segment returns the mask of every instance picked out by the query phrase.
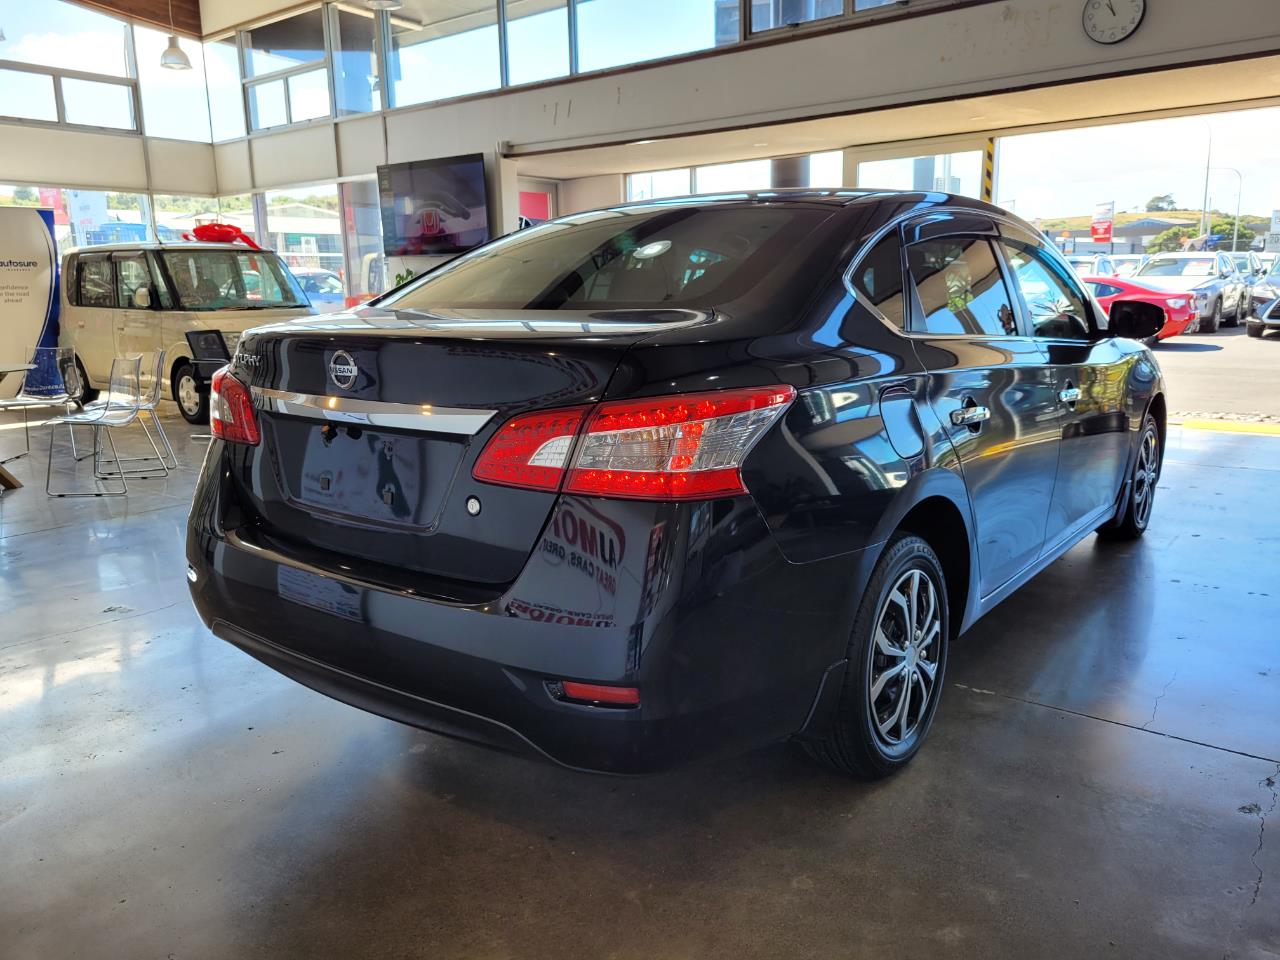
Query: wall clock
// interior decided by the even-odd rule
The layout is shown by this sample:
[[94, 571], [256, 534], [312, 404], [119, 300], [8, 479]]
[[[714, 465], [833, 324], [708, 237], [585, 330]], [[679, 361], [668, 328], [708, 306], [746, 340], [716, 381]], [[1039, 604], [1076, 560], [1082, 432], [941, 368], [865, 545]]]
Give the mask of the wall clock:
[[1086, 0], [1082, 16], [1083, 27], [1090, 39], [1103, 44], [1119, 43], [1132, 35], [1142, 23], [1146, 10], [1146, 0]]

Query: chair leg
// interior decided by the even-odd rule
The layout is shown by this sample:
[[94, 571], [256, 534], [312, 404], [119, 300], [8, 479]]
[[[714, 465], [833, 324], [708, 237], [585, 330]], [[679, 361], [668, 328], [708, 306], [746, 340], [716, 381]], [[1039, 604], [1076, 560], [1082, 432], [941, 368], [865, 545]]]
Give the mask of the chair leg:
[[[56, 423], [50, 428], [50, 439], [46, 478], [46, 494], [51, 497], [56, 498], [118, 497], [127, 495], [127, 484], [123, 476], [118, 477], [121, 487], [120, 491], [104, 490], [96, 490], [92, 492], [53, 492], [51, 484], [51, 476], [56, 428]], [[97, 452], [100, 442], [100, 427], [94, 425], [95, 468], [98, 463]], [[115, 449], [114, 441], [108, 431], [108, 441], [111, 446], [113, 456], [119, 469], [118, 455]], [[74, 439], [74, 432], [71, 424], [67, 424], [70, 434]], [[96, 473], [95, 469], [95, 481], [97, 481]]]
[[23, 418], [25, 448], [23, 452], [4, 459], [0, 459], [0, 465], [15, 461], [29, 455], [31, 450], [30, 445], [30, 439], [28, 415], [27, 413], [28, 407], [22, 406]]
[[[153, 451], [154, 456], [129, 457], [116, 457], [114, 461], [119, 469], [124, 471], [125, 475], [132, 476], [138, 479], [149, 479], [167, 477], [170, 469], [163, 455], [143, 417], [139, 415], [135, 421], [142, 429]], [[100, 458], [95, 461], [95, 476], [99, 479], [113, 479], [120, 475], [108, 469]], [[123, 463], [154, 463], [158, 466], [145, 466], [134, 469], [123, 469]], [[109, 431], [108, 438], [112, 439]]]
[[179, 465], [174, 451], [155, 409], [148, 410], [152, 421], [158, 433], [169, 458], [169, 462], [167, 465], [170, 469], [177, 470]]

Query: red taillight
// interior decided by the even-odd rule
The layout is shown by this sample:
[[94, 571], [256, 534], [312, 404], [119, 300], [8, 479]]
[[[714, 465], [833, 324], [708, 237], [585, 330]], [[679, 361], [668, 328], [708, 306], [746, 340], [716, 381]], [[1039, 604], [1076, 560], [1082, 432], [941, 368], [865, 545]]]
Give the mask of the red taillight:
[[256, 445], [260, 442], [260, 434], [254, 413], [249, 388], [231, 373], [229, 367], [223, 367], [214, 374], [211, 381], [210, 408], [210, 420], [213, 436], [229, 442]]
[[519, 416], [507, 421], [489, 442], [477, 461], [473, 474], [476, 479], [497, 484], [533, 489], [554, 490], [559, 488], [575, 435], [587, 409], [580, 407], [546, 411]]
[[734, 390], [602, 403], [582, 422], [585, 408], [568, 408], [515, 417], [501, 428], [480, 456], [473, 475], [479, 480], [536, 489], [557, 490], [596, 496], [653, 500], [689, 500], [738, 495], [746, 492], [740, 471], [748, 452], [795, 398], [795, 389], [786, 385], [757, 389]]
[[638, 706], [640, 702], [639, 688], [567, 681], [561, 681], [559, 685], [561, 692], [561, 696], [565, 699], [589, 703], [606, 704], [616, 706]]

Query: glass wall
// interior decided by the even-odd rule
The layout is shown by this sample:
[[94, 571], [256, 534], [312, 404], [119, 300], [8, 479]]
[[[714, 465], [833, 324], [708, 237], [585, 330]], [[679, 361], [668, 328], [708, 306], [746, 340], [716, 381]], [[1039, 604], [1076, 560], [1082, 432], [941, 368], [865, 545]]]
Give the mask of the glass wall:
[[345, 303], [345, 268], [342, 244], [342, 222], [339, 215], [339, 200], [337, 184], [327, 184], [292, 190], [270, 191], [266, 193], [266, 245], [275, 250], [292, 270], [315, 307], [322, 312], [342, 309]]
[[314, 63], [322, 63], [325, 57], [324, 27], [322, 10], [318, 8], [243, 31], [246, 75], [251, 78], [258, 77]]
[[107, 83], [76, 78], [63, 78], [61, 83], [65, 122], [72, 124], [126, 130], [132, 130], [137, 128], [132, 87], [124, 84]]
[[843, 186], [843, 151], [830, 151], [811, 154], [810, 158], [808, 187], [816, 189], [837, 188]]
[[716, 0], [577, 0], [579, 68], [583, 72], [687, 53], [713, 47], [720, 43], [737, 41], [736, 29], [731, 40], [717, 31], [717, 13], [724, 5]]
[[695, 169], [694, 186], [695, 193], [702, 194], [757, 190], [767, 190], [772, 184], [772, 165], [770, 159], [762, 159], [730, 163], [702, 166]]
[[858, 164], [857, 185], [862, 188], [927, 191], [935, 191], [963, 195], [977, 198], [981, 196], [982, 151], [964, 151], [964, 152], [863, 162]]
[[129, 27], [126, 22], [63, 0], [0, 0], [0, 21], [6, 40], [0, 50], [0, 59], [82, 72], [105, 74], [120, 78], [129, 77]]
[[210, 41], [204, 44], [204, 60], [209, 106], [211, 134], [214, 143], [245, 136], [245, 124], [243, 90], [241, 82], [236, 37], [231, 37]]
[[675, 169], [628, 175], [626, 183], [628, 201], [637, 201], [686, 196], [692, 193], [692, 184], [691, 171], [688, 167]]
[[245, 31], [241, 35], [251, 130], [259, 130], [331, 116], [325, 42], [324, 9], [318, 6], [313, 9]]
[[0, 115], [18, 118], [56, 122], [58, 118], [56, 99], [54, 88], [54, 79], [51, 75], [0, 68]]
[[119, 242], [151, 240], [155, 238], [150, 226], [150, 201], [147, 196], [137, 194], [65, 189], [54, 187], [12, 186], [0, 185], [0, 206], [44, 207], [52, 210], [54, 215], [55, 236], [60, 252], [68, 248]]
[[567, 0], [507, 0], [508, 58], [509, 83], [515, 85], [539, 81], [567, 75], [570, 68]]
[[389, 287], [386, 278], [379, 192], [376, 179], [366, 179], [339, 184], [342, 222], [345, 244], [345, 274], [347, 302], [352, 303], [366, 300], [383, 292]]
[[382, 90], [377, 68], [376, 41], [378, 18], [374, 11], [357, 10], [344, 6], [334, 5], [329, 8], [335, 94], [338, 115], [347, 115], [380, 110], [382, 106]]
[[491, 0], [464, 0], [444, 6], [436, 0], [408, 0], [390, 18], [389, 70], [394, 106], [400, 106], [459, 96], [500, 87], [501, 81], [496, 3]]
[[199, 41], [178, 37], [179, 46], [192, 62], [192, 69], [178, 71], [164, 68], [160, 65], [161, 55], [168, 45], [168, 36], [160, 31], [137, 25], [134, 29], [138, 78], [140, 87], [145, 131], [150, 136], [205, 142], [211, 141], [209, 110], [192, 107], [207, 102], [203, 48]]
[[751, 24], [753, 31], [761, 31], [840, 16], [843, 12], [843, 0], [767, 0], [767, 2], [753, 2]]

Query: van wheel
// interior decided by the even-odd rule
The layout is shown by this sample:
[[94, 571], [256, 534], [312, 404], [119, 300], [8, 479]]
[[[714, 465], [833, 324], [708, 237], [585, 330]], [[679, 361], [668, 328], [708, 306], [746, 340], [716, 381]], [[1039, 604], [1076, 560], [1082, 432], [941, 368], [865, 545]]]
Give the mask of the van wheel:
[[882, 778], [905, 766], [920, 748], [930, 728], [943, 687], [949, 636], [949, 617], [945, 579], [940, 562], [929, 544], [917, 536], [899, 535], [889, 542], [875, 569], [855, 618], [836, 718], [822, 740], [802, 742], [807, 753], [816, 760], [843, 773], [869, 779]]
[[173, 397], [179, 408], [180, 413], [187, 422], [194, 425], [203, 425], [209, 423], [209, 395], [208, 388], [200, 383], [195, 374], [194, 368], [189, 364], [183, 364], [174, 372], [172, 388]]

